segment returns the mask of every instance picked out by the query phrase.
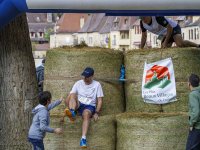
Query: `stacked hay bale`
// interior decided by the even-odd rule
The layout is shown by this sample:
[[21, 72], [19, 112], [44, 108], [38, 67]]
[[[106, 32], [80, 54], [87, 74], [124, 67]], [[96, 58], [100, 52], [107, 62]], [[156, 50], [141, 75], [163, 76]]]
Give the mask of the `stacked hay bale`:
[[[188, 127], [188, 118], [186, 114], [179, 114], [179, 112], [188, 112], [188, 96], [189, 90], [187, 86], [187, 82], [188, 76], [192, 73], [200, 74], [200, 50], [196, 49], [188, 48], [183, 48], [179, 49], [173, 48], [175, 49], [168, 49], [162, 50], [158, 49], [150, 50], [141, 50], [131, 51], [127, 52], [125, 56], [126, 76], [128, 80], [125, 85], [126, 101], [126, 112], [130, 112], [127, 115], [127, 113], [117, 116], [117, 150], [172, 150], [180, 150], [184, 149], [187, 137]], [[172, 58], [175, 74], [177, 94], [177, 99], [178, 101], [164, 105], [157, 105], [145, 103], [143, 101], [141, 91], [143, 72], [145, 60], [149, 63], [165, 59], [170, 57]], [[165, 113], [158, 113], [162, 111]]]
[[[73, 85], [77, 80], [81, 79], [81, 74], [87, 66], [93, 67], [95, 71], [95, 78], [101, 83], [104, 93], [104, 104], [102, 110], [102, 115], [119, 113], [124, 111], [124, 104], [123, 87], [121, 83], [114, 80], [112, 83], [104, 81], [109, 81], [109, 79], [118, 79], [120, 75], [120, 67], [122, 63], [123, 54], [118, 51], [96, 48], [87, 48], [83, 49], [69, 48], [65, 49], [59, 48], [59, 49], [48, 51], [46, 60], [45, 69], [45, 82], [44, 89], [51, 91], [54, 99], [59, 99], [61, 95], [66, 97], [69, 93]], [[60, 115], [61, 110], [64, 110], [64, 106], [61, 106], [60, 109], [56, 109], [53, 113], [55, 115]]]
[[117, 115], [117, 150], [181, 150], [185, 149], [185, 147], [187, 136], [187, 116], [184, 114], [176, 113], [172, 114], [168, 113], [167, 114], [155, 113], [123, 113], [125, 114]]
[[[62, 96], [67, 96], [71, 89], [73, 85], [77, 80], [81, 79], [81, 74], [84, 69], [88, 66], [93, 67], [95, 72], [95, 79], [101, 83], [103, 89], [104, 95], [103, 103], [100, 120], [96, 123], [94, 123], [90, 126], [88, 138], [89, 149], [115, 150], [115, 134], [114, 117], [110, 117], [106, 115], [112, 114], [116, 114], [124, 112], [125, 108], [124, 100], [123, 85], [118, 80], [120, 73], [120, 68], [122, 61], [123, 56], [122, 52], [111, 50], [96, 48], [84, 48], [80, 49], [74, 48], [61, 48], [49, 51], [48, 51], [46, 60], [45, 69], [45, 82], [44, 89], [48, 90], [52, 93], [53, 99], [58, 99]], [[51, 147], [51, 150], [55, 150], [80, 149], [79, 142], [81, 135], [81, 127], [82, 121], [78, 120], [73, 124], [68, 121], [64, 125], [66, 126], [64, 135], [56, 141], [52, 135], [48, 135], [45, 144], [46, 147]], [[59, 126], [57, 118], [62, 115], [65, 106], [63, 104], [51, 112], [51, 117], [55, 116], [56, 117], [51, 119], [53, 124]], [[53, 145], [63, 145], [58, 147]]]
[[[116, 129], [115, 116], [113, 115], [105, 115], [107, 116], [103, 116], [96, 122], [92, 120], [90, 126], [88, 133], [87, 140], [88, 138], [88, 149], [91, 150], [114, 150], [116, 149], [115, 145], [116, 141]], [[80, 142], [82, 124], [82, 120], [79, 116], [76, 121], [73, 123], [69, 123], [69, 119], [67, 124], [60, 124], [58, 118], [53, 118], [51, 122], [51, 126], [56, 128], [56, 127], [60, 126], [64, 129], [64, 133], [62, 135], [48, 134], [46, 138], [45, 139], [45, 148], [48, 150], [71, 150], [71, 149], [75, 150], [79, 150], [80, 149], [79, 140]]]
[[[88, 141], [89, 149], [106, 150], [148, 150], [172, 150], [179, 150], [184, 149], [186, 141], [187, 131], [187, 115], [179, 112], [187, 112], [188, 95], [189, 91], [187, 87], [187, 78], [192, 73], [200, 74], [200, 50], [188, 48], [159, 50], [139, 50], [127, 52], [125, 56], [126, 77], [127, 81], [125, 85], [126, 101], [126, 113], [118, 114], [124, 112], [123, 93], [123, 86], [117, 81], [120, 72], [119, 69], [122, 63], [123, 58], [122, 53], [110, 50], [109, 51], [101, 49], [77, 49], [72, 48], [68, 49], [59, 49], [47, 52], [47, 61], [45, 69], [45, 89], [51, 91], [54, 99], [58, 98], [62, 95], [67, 96], [73, 85], [79, 78], [81, 73], [85, 67], [90, 66], [94, 68], [96, 79], [101, 82], [105, 96], [102, 111], [102, 115], [97, 123], [93, 122], [91, 124], [88, 135]], [[150, 63], [170, 57], [171, 57], [174, 65], [178, 101], [163, 106], [144, 103], [141, 94], [142, 79], [143, 73], [144, 62]], [[82, 122], [79, 117], [74, 124], [70, 124], [68, 119], [67, 123], [61, 125], [64, 129], [64, 133], [62, 136], [58, 137], [54, 135], [48, 135], [45, 141], [45, 146], [53, 150], [57, 149], [61, 150], [66, 149], [79, 149], [79, 142], [81, 134], [81, 126]], [[52, 116], [60, 116], [64, 108], [64, 104], [54, 111]], [[52, 118], [52, 124], [57, 127], [60, 126], [58, 117]], [[107, 114], [117, 114], [117, 130], [115, 130], [115, 117]], [[162, 110], [165, 113], [158, 113]]]
[[169, 49], [162, 50], [158, 49], [150, 50], [139, 50], [127, 52], [125, 56], [126, 74], [126, 78], [134, 81], [132, 82], [127, 82], [125, 87], [126, 89], [126, 111], [137, 112], [159, 112], [161, 108], [159, 105], [156, 105], [144, 103], [141, 94], [142, 79], [143, 75], [144, 62], [151, 63], [163, 59], [171, 57], [172, 58], [175, 74], [177, 94], [177, 101], [169, 104], [163, 105], [162, 109], [165, 112], [187, 112], [188, 110], [187, 106], [188, 102], [188, 96], [189, 90], [187, 84], [188, 76], [192, 73], [200, 74], [200, 50], [196, 49], [188, 48], [182, 48], [180, 49], [177, 48]]

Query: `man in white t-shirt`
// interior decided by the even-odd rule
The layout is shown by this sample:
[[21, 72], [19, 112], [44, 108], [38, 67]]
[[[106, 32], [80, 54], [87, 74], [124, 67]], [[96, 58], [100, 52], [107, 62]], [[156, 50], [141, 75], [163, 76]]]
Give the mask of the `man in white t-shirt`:
[[141, 49], [143, 49], [146, 43], [147, 37], [147, 31], [148, 31], [157, 35], [158, 35], [158, 39], [161, 40], [161, 48], [167, 48], [172, 46], [173, 42], [175, 42], [177, 47], [195, 47], [199, 48], [200, 46], [200, 45], [187, 40], [184, 40], [182, 37], [181, 29], [177, 22], [171, 19], [167, 18], [163, 16], [142, 16], [144, 17], [139, 17], [141, 18], [140, 22], [140, 26], [142, 31], [141, 45]]
[[73, 87], [66, 101], [68, 107], [65, 111], [66, 116], [68, 116], [72, 122], [73, 120], [74, 122], [76, 114], [75, 111], [81, 115], [83, 119], [82, 130], [82, 137], [80, 141], [80, 145], [83, 149], [87, 147], [86, 141], [86, 137], [90, 121], [93, 115], [95, 121], [98, 120], [100, 111], [102, 106], [102, 98], [104, 97], [101, 85], [98, 81], [93, 80], [94, 71], [93, 68], [87, 67], [83, 72], [81, 75], [83, 76], [83, 79], [76, 82]]

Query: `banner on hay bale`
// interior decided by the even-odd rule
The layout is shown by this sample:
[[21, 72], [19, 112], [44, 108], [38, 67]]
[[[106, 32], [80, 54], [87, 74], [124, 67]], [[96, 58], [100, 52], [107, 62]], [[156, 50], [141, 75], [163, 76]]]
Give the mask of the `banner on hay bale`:
[[162, 60], [152, 63], [148, 64], [145, 62], [143, 75], [142, 88], [142, 97], [146, 103], [159, 104], [163, 104], [171, 102], [176, 101], [176, 91], [175, 78], [173, 66], [171, 58], [167, 58], [167, 59]]

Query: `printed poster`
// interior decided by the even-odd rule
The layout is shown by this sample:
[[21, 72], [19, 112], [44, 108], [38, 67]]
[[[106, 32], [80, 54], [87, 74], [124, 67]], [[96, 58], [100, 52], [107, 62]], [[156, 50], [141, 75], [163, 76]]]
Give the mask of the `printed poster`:
[[171, 58], [168, 58], [163, 60], [148, 64], [145, 61], [144, 69], [142, 85], [142, 97], [146, 103], [159, 104], [165, 104], [167, 103], [176, 101], [176, 91], [175, 76], [172, 62]]

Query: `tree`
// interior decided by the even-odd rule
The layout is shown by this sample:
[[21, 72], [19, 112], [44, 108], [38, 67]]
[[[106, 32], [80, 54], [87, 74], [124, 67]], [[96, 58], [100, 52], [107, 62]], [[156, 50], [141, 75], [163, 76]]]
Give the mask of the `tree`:
[[19, 150], [17, 149], [24, 150], [31, 149], [30, 145], [27, 141], [27, 134], [31, 121], [31, 110], [36, 102], [37, 89], [37, 85], [35, 71], [34, 61], [31, 48], [31, 42], [29, 36], [27, 20], [25, 15], [23, 15], [18, 17], [13, 21], [2, 29], [0, 29], [0, 149], [3, 150]]

